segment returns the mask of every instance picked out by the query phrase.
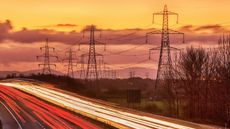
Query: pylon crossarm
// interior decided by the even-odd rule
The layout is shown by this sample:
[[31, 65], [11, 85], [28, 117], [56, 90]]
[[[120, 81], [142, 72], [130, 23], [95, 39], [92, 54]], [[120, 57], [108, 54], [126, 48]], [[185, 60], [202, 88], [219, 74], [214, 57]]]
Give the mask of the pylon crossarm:
[[161, 11], [159, 12], [153, 13], [153, 18], [152, 23], [156, 22], [155, 21], [155, 15], [163, 15], [163, 11]]
[[[84, 53], [86, 54], [81, 54], [81, 57], [84, 57], [89, 55], [89, 53]], [[96, 53], [95, 52], [96, 56], [104, 56], [102, 54]]]
[[35, 57], [37, 57], [37, 59], [38, 59], [45, 56], [46, 55], [40, 55]]
[[169, 34], [178, 34], [183, 36], [183, 43], [185, 43], [185, 38], [184, 33], [177, 31], [169, 29], [168, 28]]
[[66, 52], [65, 55], [67, 58], [69, 55], [76, 56], [76, 52]]
[[39, 67], [42, 66], [46, 65], [44, 64], [38, 64]]
[[102, 54], [96, 53], [96, 56], [104, 56]]
[[[45, 64], [38, 64], [38, 66], [43, 66], [47, 64]], [[49, 64], [51, 67], [51, 65], [56, 67], [56, 64]]]
[[168, 11], [167, 14], [170, 15], [175, 15], [179, 16], [179, 14], [174, 12]]
[[95, 39], [95, 43], [98, 43], [95, 45], [105, 45], [107, 44], [96, 40]]
[[149, 49], [149, 61], [151, 58], [152, 51], [159, 50], [162, 48], [160, 47], [157, 47]]
[[[65, 65], [63, 66], [68, 67], [69, 65]], [[72, 64], [74, 65], [70, 65], [72, 66], [78, 66], [76, 65]]]
[[48, 48], [51, 49], [54, 51], [55, 51], [55, 48], [51, 47]]
[[177, 17], [177, 21], [176, 22], [178, 25], [179, 14], [174, 12], [168, 11], [168, 13], [166, 14], [171, 15], [176, 15]]
[[[160, 11], [160, 12], [153, 13], [153, 18], [152, 23], [156, 22], [155, 21], [155, 15], [164, 15], [165, 14], [164, 11]], [[168, 15], [176, 15], [177, 17], [177, 22], [178, 24], [179, 14], [174, 12], [168, 11], [165, 13]]]
[[104, 51], [106, 51], [106, 43], [105, 43], [95, 40], [96, 45], [104, 45]]
[[77, 52], [75, 51], [71, 51], [73, 50], [69, 51], [66, 51], [65, 54], [73, 53], [74, 54]]
[[58, 56], [50, 55], [48, 56], [51, 57], [58, 59]]
[[171, 47], [170, 45], [170, 49], [173, 50], [177, 51], [181, 51], [182, 50], [174, 47]]
[[174, 30], [170, 29], [168, 29], [170, 35], [171, 34], [183, 34], [184, 36], [184, 33]]
[[44, 49], [46, 47], [40, 47], [40, 50]]
[[[55, 48], [51, 47], [47, 47], [48, 49], [52, 49], [54, 52]], [[46, 49], [46, 47], [40, 47], [40, 50]]]
[[83, 45], [88, 45], [88, 43], [84, 42], [80, 43], [78, 43], [78, 51], [80, 51], [80, 46]]
[[157, 12], [153, 13], [153, 17], [155, 15], [163, 15], [164, 12], [162, 11]]
[[[47, 47], [40, 47], [40, 50], [45, 49]], [[53, 47], [49, 47], [47, 48], [51, 49], [55, 50], [55, 48]]]
[[149, 49], [149, 51], [156, 50], [160, 50], [162, 48], [160, 47], [161, 46]]
[[155, 34], [162, 34], [162, 31], [160, 30], [155, 30], [157, 31], [147, 32], [146, 35]]
[[160, 30], [155, 30], [157, 31], [147, 32], [146, 35], [146, 43], [148, 43], [148, 36], [154, 34], [162, 34], [162, 31]]
[[183, 35], [183, 39], [184, 39], [184, 33], [177, 31], [169, 29], [168, 31], [170, 31], [167, 33], [172, 34], [174, 34]]
[[50, 64], [50, 66], [55, 66], [56, 68], [56, 64]]

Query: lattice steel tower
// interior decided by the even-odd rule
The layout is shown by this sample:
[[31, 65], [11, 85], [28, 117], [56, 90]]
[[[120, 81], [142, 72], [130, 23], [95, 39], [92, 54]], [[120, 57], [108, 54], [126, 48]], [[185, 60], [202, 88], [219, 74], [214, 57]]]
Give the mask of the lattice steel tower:
[[[88, 59], [86, 73], [85, 79], [88, 80], [98, 80], [99, 76], [97, 62], [97, 58], [95, 57], [100, 56], [104, 56], [101, 54], [96, 53], [96, 45], [105, 45], [105, 43], [100, 42], [96, 40], [95, 39], [95, 31], [102, 31], [98, 29], [95, 29], [97, 28], [93, 25], [91, 25], [89, 29], [83, 31], [88, 31], [90, 32], [89, 45], [89, 50], [87, 54], [83, 54], [82, 57], [85, 57], [83, 56], [88, 55]], [[80, 45], [82, 44], [87, 45], [84, 43], [79, 43], [79, 51], [80, 49]], [[105, 46], [104, 49], [105, 51]]]
[[85, 77], [85, 69], [84, 62], [85, 64], [84, 59], [84, 55], [83, 53], [80, 57], [80, 65], [81, 63], [80, 70], [80, 79], [84, 79]]
[[154, 22], [154, 16], [157, 15], [161, 15], [163, 16], [162, 29], [163, 30], [150, 32], [146, 34], [146, 42], [148, 42], [148, 36], [152, 34], [161, 34], [161, 46], [159, 47], [153, 48], [149, 50], [151, 56], [151, 50], [160, 50], [160, 53], [158, 67], [156, 80], [155, 85], [155, 89], [160, 85], [162, 85], [159, 83], [164, 81], [162, 80], [170, 80], [170, 79], [172, 75], [171, 71], [172, 69], [172, 63], [170, 50], [180, 50], [176, 48], [170, 46], [170, 40], [169, 35], [172, 34], [182, 34], [183, 36], [183, 43], [184, 41], [184, 33], [172, 30], [169, 29], [169, 15], [176, 15], [177, 17], [177, 24], [178, 22], [178, 14], [173, 12], [168, 11], [167, 6], [166, 4], [163, 11], [155, 13], [153, 13], [153, 24]]
[[95, 45], [94, 32], [95, 26], [92, 25], [90, 29], [90, 37], [89, 46], [88, 61], [87, 69], [86, 74], [86, 79], [89, 80], [87, 79], [97, 80], [98, 78], [97, 64], [96, 55]]
[[73, 71], [74, 66], [78, 66], [75, 64], [74, 65], [74, 60], [78, 60], [74, 57], [76, 57], [76, 51], [74, 51], [70, 48], [67, 52], [66, 50], [66, 53], [65, 53], [67, 57], [66, 59], [63, 59], [68, 62], [68, 65], [64, 65], [67, 67], [67, 76], [72, 77], [70, 78], [74, 78], [74, 69]]
[[41, 66], [43, 66], [42, 73], [45, 74], [51, 74], [51, 70], [50, 66], [55, 66], [56, 68], [56, 65], [52, 63], [50, 63], [50, 58], [54, 58], [58, 59], [58, 57], [50, 54], [50, 50], [53, 50], [54, 52], [55, 48], [51, 47], [50, 48], [48, 44], [49, 42], [47, 37], [46, 42], [44, 47], [40, 47], [40, 50], [45, 52], [42, 54], [44, 55], [37, 56], [37, 59], [41, 58], [45, 59], [44, 60], [42, 64], [38, 64], [39, 68]]

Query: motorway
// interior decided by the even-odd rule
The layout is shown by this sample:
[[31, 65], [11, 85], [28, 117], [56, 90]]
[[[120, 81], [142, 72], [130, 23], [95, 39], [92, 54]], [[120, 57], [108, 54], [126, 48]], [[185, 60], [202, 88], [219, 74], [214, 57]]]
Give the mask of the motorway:
[[[0, 83], [0, 84], [18, 89], [23, 91], [29, 94], [31, 94], [37, 97], [45, 100], [62, 107], [80, 114], [91, 118], [105, 123], [115, 127], [125, 129], [125, 128], [146, 129], [151, 129], [155, 128], [162, 129], [183, 129], [206, 128], [211, 128], [207, 126], [203, 126], [189, 122], [185, 122], [180, 120], [176, 120], [168, 118], [160, 117], [156, 117], [149, 115], [136, 111], [130, 110], [131, 111], [123, 110], [118, 107], [111, 106], [107, 104], [102, 104], [96, 100], [95, 101], [86, 99], [83, 98], [85, 97], [79, 97], [68, 94], [55, 89], [56, 88], [48, 88], [27, 83], [15, 83], [9, 82], [11, 83]], [[53, 113], [55, 113], [61, 117], [58, 113], [54, 111]]]
[[22, 92], [12, 87], [1, 85], [0, 86], [0, 107], [1, 111], [0, 115], [3, 122], [3, 128], [6, 129], [73, 129], [71, 128], [78, 129], [98, 129], [95, 126], [68, 112], [62, 109], [47, 103], [38, 99], [37, 98]]

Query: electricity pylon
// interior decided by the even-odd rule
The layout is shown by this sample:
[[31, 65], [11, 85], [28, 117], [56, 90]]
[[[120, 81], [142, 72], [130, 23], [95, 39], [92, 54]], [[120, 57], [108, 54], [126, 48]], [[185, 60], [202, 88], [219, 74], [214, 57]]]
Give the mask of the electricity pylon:
[[115, 70], [110, 71], [112, 72], [112, 79], [116, 80], [117, 78], [117, 71]]
[[[88, 56], [88, 60], [86, 72], [86, 80], [98, 80], [99, 76], [98, 71], [97, 61], [96, 57], [97, 55], [95, 46], [98, 45], [102, 44], [105, 45], [105, 43], [101, 43], [101, 42], [95, 40], [95, 31], [101, 31], [97, 29], [95, 29], [97, 28], [93, 25], [92, 24], [89, 30], [84, 30], [86, 31], [90, 31], [89, 49]], [[80, 47], [80, 44], [79, 45]]]
[[135, 78], [135, 70], [132, 68], [130, 68], [129, 71], [129, 78]]
[[55, 48], [51, 47], [50, 48], [48, 42], [49, 44], [49, 42], [47, 37], [46, 42], [44, 47], [40, 47], [40, 50], [44, 52], [42, 55], [38, 56], [37, 55], [37, 59], [42, 58], [44, 59], [43, 63], [37, 65], [40, 66], [38, 67], [43, 66], [42, 73], [43, 74], [51, 74], [51, 70], [50, 66], [55, 66], [56, 68], [56, 64], [50, 63], [50, 58], [54, 58], [58, 59], [58, 57], [50, 54], [50, 50], [55, 51]]
[[67, 76], [72, 77], [70, 78], [74, 78], [74, 65], [76, 68], [77, 64], [74, 64], [74, 61], [77, 60], [76, 57], [76, 51], [74, 51], [70, 48], [69, 50], [65, 52], [65, 56], [66, 54], [67, 58], [63, 60], [69, 62], [67, 63], [69, 64], [64, 66], [67, 67]]
[[230, 35], [225, 36], [224, 34], [223, 36], [221, 36], [218, 42], [219, 46], [218, 51], [223, 54], [220, 55], [224, 55], [220, 58], [222, 58], [223, 64], [229, 64], [230, 60]]
[[110, 71], [111, 71], [109, 67], [105, 65], [107, 65], [107, 63], [103, 62], [103, 71], [102, 69], [103, 74], [103, 78], [107, 79], [105, 78], [109, 79], [110, 77]]
[[101, 54], [97, 54], [98, 58], [97, 57], [98, 63], [98, 74], [100, 79], [104, 78], [103, 66], [104, 64], [104, 56]]
[[[87, 80], [86, 75], [85, 68], [84, 64], [85, 66], [85, 58], [88, 57], [89, 53], [84, 53], [86, 54], [81, 54], [80, 59], [81, 57], [81, 61], [79, 62], [81, 62], [80, 77], [80, 78], [84, 79], [83, 78]], [[99, 61], [103, 61], [104, 57], [102, 54], [96, 53], [95, 55], [97, 61], [99, 57], [100, 58], [102, 58], [98, 61], [100, 62], [97, 62], [97, 66], [98, 80], [100, 77], [101, 79], [103, 75], [101, 73], [101, 63], [100, 65], [101, 62]]]
[[155, 90], [160, 84], [161, 86], [160, 82], [162, 82], [165, 80], [170, 80], [172, 76], [172, 63], [170, 50], [180, 50], [176, 48], [170, 46], [170, 40], [169, 35], [172, 34], [181, 34], [183, 37], [183, 44], [184, 42], [184, 33], [179, 32], [174, 30], [169, 29], [169, 15], [176, 15], [177, 17], [177, 24], [178, 22], [178, 14], [170, 11], [168, 11], [167, 6], [166, 4], [163, 11], [155, 13], [153, 13], [153, 24], [154, 22], [154, 16], [157, 15], [161, 15], [163, 16], [162, 29], [163, 30], [152, 31], [154, 32], [148, 32], [146, 35], [146, 42], [148, 42], [148, 36], [154, 34], [161, 34], [161, 46], [159, 47], [153, 48], [149, 50], [149, 54], [151, 55], [151, 51], [158, 50], [160, 50], [160, 53], [158, 67], [156, 80], [155, 85]]
[[81, 66], [80, 71], [80, 79], [84, 79], [85, 77], [85, 68], [84, 63], [85, 65], [84, 59], [84, 55], [83, 53], [80, 57], [80, 62]]

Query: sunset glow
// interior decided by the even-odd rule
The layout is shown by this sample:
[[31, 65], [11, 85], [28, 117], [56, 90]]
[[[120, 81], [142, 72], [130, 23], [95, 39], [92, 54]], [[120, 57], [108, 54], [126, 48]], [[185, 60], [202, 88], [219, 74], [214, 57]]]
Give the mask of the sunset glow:
[[86, 25], [94, 24], [102, 28], [122, 29], [127, 28], [141, 28], [146, 26], [150, 24], [152, 19], [151, 15], [154, 11], [158, 10], [162, 10], [163, 5], [166, 4], [169, 6], [170, 10], [175, 11], [180, 13], [181, 23], [196, 25], [213, 24], [217, 24], [226, 22], [230, 21], [230, 17], [227, 17], [229, 11], [227, 10], [230, 3], [230, 1], [226, 0], [220, 0], [222, 1], [214, 0], [210, 1], [210, 0], [195, 1], [185, 0], [165, 0], [161, 1], [157, 0], [125, 0], [127, 1], [119, 0], [97, 0], [95, 3], [95, 0], [42, 0], [38, 1], [24, 0], [19, 1], [11, 0], [1, 0], [0, 9], [1, 7], [1, 14], [0, 18], [3, 20], [8, 19], [13, 21], [15, 29], [19, 29], [25, 27], [32, 29], [33, 28], [41, 28], [51, 26], [55, 27], [55, 25], [60, 24], [71, 24], [78, 25], [75, 27], [71, 27], [72, 30], [79, 29]]
[[[97, 3], [93, 0], [42, 0], [38, 1], [24, 0], [19, 1], [13, 0], [1, 0], [0, 9], [1, 7], [0, 24], [1, 39], [0, 63], [1, 69], [22, 71], [36, 69], [38, 62], [35, 57], [40, 54], [39, 47], [44, 45], [45, 38], [49, 38], [52, 46], [56, 47], [58, 56], [64, 57], [62, 48], [67, 48], [71, 45], [75, 45], [82, 36], [81, 31], [87, 26], [93, 24], [102, 30], [102, 36], [107, 45], [107, 51], [105, 52], [98, 46], [97, 51], [104, 53], [108, 64], [113, 64], [114, 69], [118, 69], [129, 66], [136, 67], [143, 67], [156, 70], [156, 65], [150, 61], [131, 66], [137, 62], [141, 62], [134, 55], [138, 53], [142, 55], [142, 59], [148, 59], [148, 50], [152, 45], [146, 45], [136, 48], [135, 45], [143, 44], [146, 39], [130, 40], [144, 35], [152, 28], [157, 29], [161, 29], [162, 17], [156, 17], [156, 23], [152, 25], [152, 13], [162, 10], [164, 5], [167, 4], [170, 11], [179, 13], [179, 23], [176, 25], [176, 19], [170, 16], [169, 28], [184, 32], [186, 36], [186, 44], [198, 46], [210, 47], [216, 44], [220, 35], [229, 32], [230, 22], [230, 17], [228, 17], [228, 7], [230, 1], [226, 0], [219, 1], [215, 0], [210, 1], [208, 0], [197, 1], [183, 0], [166, 0], [162, 1], [156, 0], [97, 0]], [[123, 40], [106, 40], [106, 39], [125, 35], [132, 34]], [[160, 37], [156, 37], [152, 42], [155, 47], [160, 44]], [[185, 44], [178, 43], [173, 44], [180, 48], [186, 48]], [[64, 72], [64, 67], [60, 63], [56, 70]], [[88, 47], [84, 47], [82, 52], [78, 52], [78, 56], [83, 53], [88, 51]], [[121, 49], [123, 51], [129, 50], [127, 52], [122, 52], [121, 55], [114, 55], [110, 53], [119, 53]], [[157, 56], [152, 58], [155, 63], [159, 60]], [[83, 42], [87, 43], [89, 39], [85, 38]], [[78, 49], [76, 44], [72, 49]], [[117, 62], [118, 58], [121, 62]], [[97, 38], [99, 34], [96, 34]]]

